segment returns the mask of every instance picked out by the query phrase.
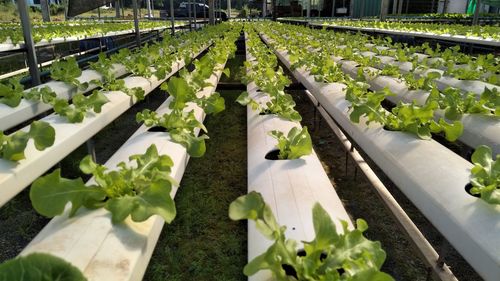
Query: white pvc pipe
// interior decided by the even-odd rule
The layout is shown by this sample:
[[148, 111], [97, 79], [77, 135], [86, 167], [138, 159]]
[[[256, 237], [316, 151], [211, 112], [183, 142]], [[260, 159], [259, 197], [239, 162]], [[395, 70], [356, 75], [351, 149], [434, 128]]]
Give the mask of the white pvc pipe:
[[[35, 237], [20, 255], [25, 255], [35, 252], [49, 253], [65, 259], [81, 270], [89, 281], [126, 281], [141, 280], [144, 274], [164, 224], [163, 219], [156, 215], [141, 223], [133, 222], [129, 217], [121, 224], [117, 225], [111, 224], [111, 217], [108, 211], [103, 209], [93, 210], [81, 209], [74, 218], [67, 219], [68, 209], [63, 215], [53, 218], [45, 228]], [[146, 148], [152, 144], [156, 145], [160, 154], [167, 154], [175, 162], [170, 175], [180, 184], [189, 157], [185, 148], [181, 145], [170, 140], [168, 133], [154, 132], [147, 132], [148, 128], [143, 125], [127, 141], [106, 163], [107, 167], [114, 168], [118, 163], [123, 161], [128, 162], [128, 157], [133, 154], [144, 153]], [[212, 85], [204, 88], [197, 96], [210, 95], [215, 92], [216, 87], [225, 65], [219, 65], [217, 69], [207, 81]], [[195, 110], [195, 115], [198, 121], [203, 122], [205, 115], [202, 109], [191, 103], [185, 110]], [[167, 106], [173, 98], [169, 98], [157, 111], [161, 114], [171, 111]], [[178, 187], [174, 187], [170, 195], [174, 198]]]
[[[296, 78], [308, 89], [335, 120], [355, 141], [446, 238], [483, 278], [489, 281], [497, 281], [500, 274], [500, 206], [492, 205], [470, 195], [465, 192], [465, 185], [469, 183], [472, 164], [433, 140], [426, 141], [418, 139], [409, 133], [386, 131], [378, 124], [363, 125], [365, 120], [361, 120], [360, 124], [353, 124], [349, 118], [349, 102], [345, 100], [344, 89], [346, 85], [336, 83], [328, 84], [316, 82], [313, 76], [303, 69], [298, 69], [292, 72]], [[288, 55], [283, 51], [274, 51], [287, 68], [291, 68]], [[269, 39], [263, 34], [264, 41], [269, 44]]]

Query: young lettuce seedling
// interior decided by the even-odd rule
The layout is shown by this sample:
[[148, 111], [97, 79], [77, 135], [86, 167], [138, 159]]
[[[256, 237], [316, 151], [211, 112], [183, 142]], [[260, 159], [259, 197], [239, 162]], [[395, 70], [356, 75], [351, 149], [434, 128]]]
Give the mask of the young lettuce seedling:
[[58, 169], [48, 175], [39, 178], [31, 185], [30, 196], [33, 206], [38, 213], [47, 217], [53, 217], [63, 213], [67, 204], [71, 201], [71, 209], [69, 216], [73, 216], [83, 206], [90, 209], [94, 209], [103, 207], [112, 213], [112, 223], [120, 223], [130, 215], [134, 222], [143, 222], [153, 215], [160, 215], [168, 224], [174, 219], [176, 214], [175, 204], [170, 194], [173, 185], [177, 184], [170, 174], [173, 162], [168, 155], [159, 155], [157, 148], [153, 143], [144, 154], [130, 156], [128, 160], [133, 161], [137, 164], [129, 167], [123, 162], [119, 163], [116, 170], [110, 170], [106, 167], [93, 162], [89, 155], [80, 162], [80, 170], [84, 173], [93, 176], [95, 182], [88, 185], [84, 184], [82, 178], [70, 179], [62, 178]]
[[262, 270], [270, 270], [275, 280], [282, 281], [296, 280], [301, 281], [318, 281], [322, 280], [341, 281], [357, 281], [366, 280], [388, 281], [395, 280], [389, 275], [379, 270], [386, 259], [386, 252], [381, 248], [380, 242], [373, 242], [362, 236], [368, 227], [365, 221], [361, 219], [357, 219], [357, 229], [350, 230], [346, 221], [341, 221], [343, 228], [342, 233], [337, 232], [336, 226], [329, 215], [318, 202], [313, 206], [313, 223], [316, 236], [313, 241], [303, 243], [302, 247], [305, 251], [305, 255], [298, 255], [299, 243], [291, 239], [287, 239], [285, 233], [287, 227], [279, 225], [269, 205], [266, 204], [261, 194], [253, 191], [248, 194], [238, 198], [229, 205], [229, 217], [233, 220], [241, 220], [246, 219], [255, 221], [255, 227], [268, 239], [273, 241], [272, 245], [263, 253], [255, 258], [246, 265], [243, 271], [245, 275], [250, 276]]
[[312, 153], [312, 143], [311, 138], [308, 132], [307, 127], [303, 127], [303, 130], [298, 127], [294, 127], [289, 131], [286, 137], [283, 132], [275, 130], [269, 132], [269, 135], [278, 140], [277, 146], [279, 150], [279, 159], [297, 159], [303, 156], [308, 155]]
[[26, 280], [33, 281], [63, 280], [80, 281], [85, 281], [87, 280], [79, 269], [62, 259], [53, 255], [42, 253], [33, 253], [26, 256], [21, 256], [0, 264], [0, 281]]
[[55, 140], [55, 132], [54, 128], [44, 121], [33, 121], [28, 132], [19, 130], [9, 135], [4, 135], [2, 131], [0, 131], [0, 158], [6, 159], [12, 161], [17, 161], [25, 159], [24, 151], [30, 138], [33, 139], [36, 149], [41, 151], [53, 145]]
[[472, 187], [470, 191], [472, 194], [479, 195], [485, 201], [490, 204], [500, 205], [500, 155], [496, 155], [496, 159], [493, 159], [492, 154], [492, 149], [483, 145], [478, 147], [472, 155], [472, 161], [474, 166], [471, 170], [471, 181]]

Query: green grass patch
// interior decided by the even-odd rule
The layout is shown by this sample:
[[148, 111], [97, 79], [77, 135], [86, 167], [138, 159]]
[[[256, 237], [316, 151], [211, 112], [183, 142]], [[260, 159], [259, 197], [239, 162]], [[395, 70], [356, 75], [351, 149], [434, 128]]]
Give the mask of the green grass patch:
[[175, 199], [177, 210], [177, 216], [171, 225], [165, 226], [154, 252], [145, 276], [144, 280], [172, 281], [191, 280], [217, 281], [246, 280], [242, 272], [243, 268], [247, 261], [247, 222], [232, 222], [228, 216], [228, 208], [230, 203], [239, 196], [247, 192], [247, 157], [246, 108], [234, 102], [240, 91], [224, 91], [220, 93], [226, 99], [226, 110], [217, 115], [208, 117], [205, 122], [210, 138], [207, 142], [207, 150], [205, 156], [201, 158], [191, 158], [181, 183]]

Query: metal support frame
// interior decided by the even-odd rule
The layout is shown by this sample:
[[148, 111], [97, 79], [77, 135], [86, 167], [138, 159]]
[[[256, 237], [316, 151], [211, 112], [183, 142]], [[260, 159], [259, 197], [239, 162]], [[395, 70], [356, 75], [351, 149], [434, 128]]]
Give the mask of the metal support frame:
[[387, 20], [386, 19], [389, 7], [389, 0], [381, 0], [380, 16], [380, 20], [383, 21]]
[[194, 22], [194, 26], [195, 30], [198, 28], [197, 23], [197, 7], [196, 9], [197, 4], [196, 0], [194, 0], [193, 11]]
[[331, 16], [332, 18], [335, 17], [335, 12], [336, 0], [333, 0], [332, 3], [332, 9]]
[[[227, 16], [229, 20], [231, 17], [231, 0], [227, 0]], [[268, 0], [263, 0], [263, 15], [265, 15], [265, 9], [266, 1]]]
[[220, 22], [222, 22], [222, 5], [221, 7], [222, 0], [218, 0], [218, 9]]
[[147, 16], [149, 20], [153, 15], [152, 14], [151, 4], [151, 0], [146, 0], [147, 10]]
[[[309, 18], [310, 18], [311, 6], [311, 1], [313, 0], [307, 0], [307, 4], [306, 17]], [[274, 14], [274, 11], [273, 12]]]
[[475, 9], [474, 14], [472, 25], [478, 25], [479, 21], [479, 11], [480, 13], [481, 0], [477, 0]]
[[305, 91], [307, 95], [323, 117], [326, 122], [343, 145], [346, 152], [346, 174], [349, 154], [356, 164], [354, 175], [354, 179], [356, 179], [358, 169], [362, 171], [366, 178], [374, 189], [384, 205], [389, 211], [398, 225], [410, 239], [412, 245], [428, 267], [430, 273], [439, 279], [445, 281], [459, 281], [444, 262], [444, 258], [447, 254], [449, 245], [443, 244], [439, 255], [413, 222], [375, 173], [370, 167], [348, 138], [336, 123], [330, 114], [325, 110], [308, 90]]
[[38, 66], [36, 54], [33, 40], [30, 20], [27, 7], [26, 0], [19, 0], [17, 1], [19, 16], [20, 14], [21, 23], [23, 31], [24, 47], [26, 51], [29, 69], [30, 74], [32, 78], [33, 87], [34, 86], [41, 84], [40, 73]]
[[50, 22], [50, 13], [48, 0], [40, 0], [40, 4], [42, 15], [43, 22]]
[[276, 0], [271, 0], [272, 6], [272, 15], [273, 21], [276, 21], [277, 19], [277, 13], [276, 4]]
[[214, 25], [215, 23], [215, 15], [214, 10], [215, 0], [208, 0], [209, 6], [209, 23], [210, 25]]
[[204, 7], [203, 8], [203, 17], [204, 23], [205, 25], [207, 20], [206, 17], [206, 7], [207, 3], [206, 0], [203, 0]]
[[115, 0], [114, 5], [115, 3], [115, 16], [116, 18], [120, 18], [121, 17], [120, 12], [120, 0]]
[[171, 29], [171, 33], [173, 37], [175, 34], [175, 21], [174, 8], [174, 4], [173, 0], [170, 0], [169, 3], [170, 11]]
[[122, 17], [124, 18], [125, 17], [124, 2], [121, 2], [123, 0], [120, 0], [121, 4], [120, 2], [121, 6]]
[[400, 15], [402, 14], [402, 12], [404, 0], [399, 0], [398, 5], [397, 14]]
[[192, 0], [188, 0], [188, 9], [187, 7], [188, 12], [188, 16], [189, 30], [192, 31], [192, 10], [191, 8], [192, 4]]
[[140, 46], [141, 42], [139, 25], [138, 14], [138, 9], [137, 0], [132, 0], [133, 6], [133, 11], [134, 23], [136, 38], [137, 45]]
[[95, 148], [95, 144], [93, 139], [91, 138], [87, 140], [86, 145], [88, 153], [91, 157], [93, 161], [97, 163], [96, 153]]
[[448, 1], [450, 0], [444, 0], [442, 12], [441, 12], [442, 14], [446, 13], [446, 12], [448, 5]]

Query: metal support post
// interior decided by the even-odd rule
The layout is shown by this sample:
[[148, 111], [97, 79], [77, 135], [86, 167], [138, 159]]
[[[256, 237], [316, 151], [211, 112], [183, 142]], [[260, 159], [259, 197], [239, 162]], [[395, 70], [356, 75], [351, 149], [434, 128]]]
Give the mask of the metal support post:
[[37, 60], [32, 34], [30, 20], [28, 13], [27, 7], [26, 0], [18, 0], [17, 3], [23, 31], [24, 45], [26, 50], [28, 63], [29, 67], [29, 71], [32, 79], [33, 85], [34, 86], [41, 84], [40, 76], [40, 72], [37, 64]]
[[[310, 18], [311, 2], [313, 0], [307, 0], [307, 4], [306, 17], [309, 18]], [[274, 11], [273, 12], [274, 14]]]
[[96, 153], [95, 148], [95, 144], [92, 138], [90, 138], [86, 143], [88, 153], [91, 157], [93, 161], [97, 163]]
[[196, 7], [197, 5], [196, 0], [194, 0], [193, 11], [194, 25], [195, 31], [197, 28], [197, 7]]
[[137, 0], [132, 0], [133, 6], [134, 25], [135, 27], [136, 39], [137, 47], [140, 48], [141, 44], [140, 33], [139, 26], [138, 13], [138, 9]]
[[[231, 17], [231, 0], [227, 0], [227, 14], [229, 20]], [[263, 15], [265, 15], [265, 11], [266, 3], [267, 0], [263, 0]]]
[[213, 0], [213, 11], [214, 23], [215, 25], [217, 22], [217, 0]]
[[387, 16], [389, 5], [389, 0], [382, 0], [381, 2], [380, 19], [381, 21], [385, 21]]
[[448, 4], [448, 0], [444, 0], [442, 12], [441, 12], [442, 14], [446, 13]]
[[152, 16], [151, 5], [151, 0], [146, 0], [147, 6], [147, 17], [149, 20]]
[[192, 10], [191, 8], [192, 4], [191, 0], [188, 0], [187, 5], [188, 3], [188, 18], [189, 26], [189, 30], [192, 31], [192, 17], [191, 12], [192, 14]]
[[173, 0], [170, 0], [170, 11], [171, 27], [172, 30], [171, 31], [172, 36], [175, 35], [175, 26], [174, 5]]
[[115, 16], [116, 18], [120, 18], [121, 17], [120, 14], [120, 0], [115, 0]]
[[215, 0], [208, 0], [209, 6], [209, 23], [210, 25], [214, 25], [215, 23], [215, 15], [214, 10]]
[[479, 15], [481, 3], [481, 0], [477, 0], [475, 9], [474, 14], [472, 25], [478, 25], [479, 19]]
[[218, 0], [218, 7], [219, 17], [220, 21], [218, 22], [222, 22], [222, 16], [221, 12], [222, 8], [221, 3], [222, 0]]
[[204, 5], [203, 10], [203, 14], [204, 26], [206, 23], [206, 0], [204, 0], [203, 3]]
[[48, 0], [40, 0], [40, 4], [41, 8], [43, 22], [50, 22], [50, 16], [49, 5]]

